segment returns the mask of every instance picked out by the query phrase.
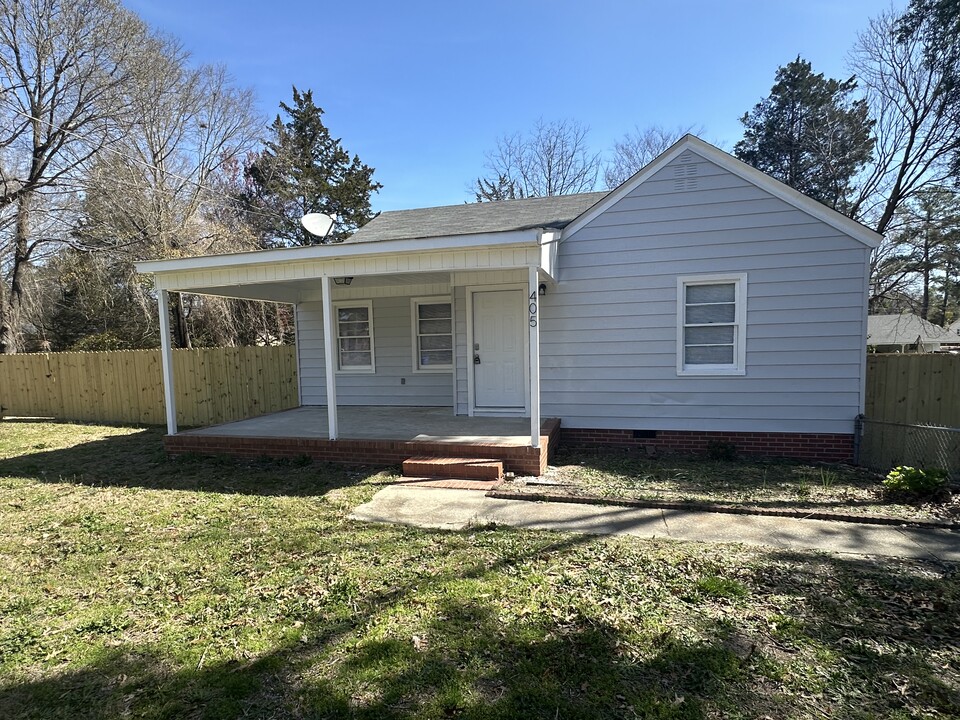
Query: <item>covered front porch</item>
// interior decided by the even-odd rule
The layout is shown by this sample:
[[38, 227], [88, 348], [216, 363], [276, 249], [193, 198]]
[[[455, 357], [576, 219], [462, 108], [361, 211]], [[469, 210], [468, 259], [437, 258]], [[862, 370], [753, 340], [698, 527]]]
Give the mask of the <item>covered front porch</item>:
[[171, 454], [197, 453], [238, 455], [252, 457], [308, 457], [314, 460], [376, 465], [395, 465], [412, 456], [477, 458], [499, 460], [507, 471], [527, 475], [540, 475], [545, 471], [549, 454], [559, 440], [560, 420], [548, 419], [541, 423], [538, 447], [531, 447], [528, 418], [451, 416], [449, 408], [421, 407], [368, 407], [342, 406], [338, 408], [339, 438], [329, 440], [328, 409], [322, 406], [305, 406], [294, 409], [210, 427], [182, 431], [166, 438], [166, 447]]
[[[489, 457], [504, 461], [504, 469], [531, 474], [543, 472], [555, 423], [543, 423], [540, 412], [539, 300], [554, 282], [557, 232], [543, 227], [492, 233], [359, 242], [139, 263], [138, 270], [154, 273], [159, 302], [169, 452], [240, 452], [247, 455], [304, 455], [321, 460], [390, 465], [412, 455], [457, 454], [466, 458]], [[168, 294], [182, 292], [292, 304], [295, 312], [299, 409], [200, 430], [179, 431], [171, 357]]]

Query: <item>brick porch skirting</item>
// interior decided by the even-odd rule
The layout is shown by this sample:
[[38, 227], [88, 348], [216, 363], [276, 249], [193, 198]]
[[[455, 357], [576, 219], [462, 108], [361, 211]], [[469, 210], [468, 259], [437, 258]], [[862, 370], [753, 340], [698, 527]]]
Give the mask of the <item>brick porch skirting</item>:
[[563, 444], [586, 446], [593, 445], [643, 449], [651, 448], [655, 451], [697, 454], [706, 452], [710, 442], [731, 443], [740, 454], [790, 458], [827, 462], [851, 462], [853, 458], [854, 435], [850, 434], [696, 431], [646, 431], [574, 428], [563, 427], [560, 433]]
[[542, 475], [546, 470], [551, 446], [555, 447], [560, 435], [560, 421], [550, 418], [542, 423], [540, 448], [496, 443], [471, 443], [352, 439], [330, 440], [315, 438], [250, 437], [194, 434], [180, 434], [164, 437], [164, 447], [170, 456], [193, 453], [205, 455], [229, 455], [253, 458], [263, 457], [278, 458], [307, 457], [313, 460], [348, 464], [382, 466], [401, 465], [405, 459], [417, 456], [454, 457], [470, 457], [503, 460], [505, 470], [521, 475]]

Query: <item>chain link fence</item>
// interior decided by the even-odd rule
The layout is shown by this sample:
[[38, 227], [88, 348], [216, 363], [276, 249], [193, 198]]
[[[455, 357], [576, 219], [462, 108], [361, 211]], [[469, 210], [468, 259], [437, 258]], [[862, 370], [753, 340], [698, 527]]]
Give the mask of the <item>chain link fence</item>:
[[872, 420], [861, 416], [856, 419], [856, 463], [884, 474], [895, 466], [905, 465], [927, 469], [938, 469], [947, 471], [953, 481], [960, 480], [960, 428], [943, 427]]

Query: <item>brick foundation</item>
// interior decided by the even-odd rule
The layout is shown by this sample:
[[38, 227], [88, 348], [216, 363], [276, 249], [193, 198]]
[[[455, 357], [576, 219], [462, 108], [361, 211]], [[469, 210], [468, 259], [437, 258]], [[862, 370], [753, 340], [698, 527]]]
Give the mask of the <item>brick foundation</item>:
[[404, 460], [417, 456], [478, 458], [483, 459], [495, 458], [502, 461], [505, 470], [521, 475], [542, 475], [546, 470], [550, 448], [560, 440], [560, 420], [548, 419], [542, 423], [540, 448], [492, 443], [453, 443], [385, 440], [361, 440], [343, 439], [333, 441], [315, 438], [248, 437], [185, 434], [166, 436], [164, 442], [167, 453], [173, 456], [191, 453], [210, 455], [223, 454], [250, 458], [267, 457], [275, 458], [308, 457], [313, 460], [348, 464], [382, 466], [401, 465]]
[[[710, 442], [732, 443], [740, 454], [791, 458], [827, 462], [851, 462], [853, 457], [853, 434], [696, 431], [643, 431], [575, 428], [562, 427], [560, 434], [563, 444], [586, 446], [592, 445], [642, 449], [651, 448], [655, 451], [695, 454], [705, 453]], [[640, 435], [653, 435], [646, 438]]]

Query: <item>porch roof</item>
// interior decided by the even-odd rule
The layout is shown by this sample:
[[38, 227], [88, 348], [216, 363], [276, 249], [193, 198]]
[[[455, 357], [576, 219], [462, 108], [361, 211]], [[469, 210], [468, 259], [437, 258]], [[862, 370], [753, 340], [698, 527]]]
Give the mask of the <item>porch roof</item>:
[[405, 278], [405, 282], [415, 282], [413, 275], [422, 278], [420, 282], [447, 282], [454, 272], [514, 269], [534, 267], [552, 277], [559, 231], [540, 228], [420, 239], [403, 239], [301, 247], [134, 263], [138, 271], [153, 274], [157, 289], [247, 299], [294, 303], [315, 298], [319, 278], [358, 278], [358, 285], [382, 282], [390, 283], [392, 278]]
[[[325, 276], [377, 275], [535, 266], [552, 276], [556, 257], [556, 242], [563, 228], [608, 195], [604, 192], [383, 212], [343, 243], [136, 262], [138, 272], [154, 274], [157, 288], [287, 302], [297, 301], [290, 284]], [[259, 286], [256, 290], [239, 293], [231, 288]]]
[[593, 192], [559, 196], [521, 199], [383, 212], [347, 239], [346, 244], [374, 242], [401, 239], [423, 239], [467, 234], [507, 232], [534, 228], [562, 229], [610, 193]]

